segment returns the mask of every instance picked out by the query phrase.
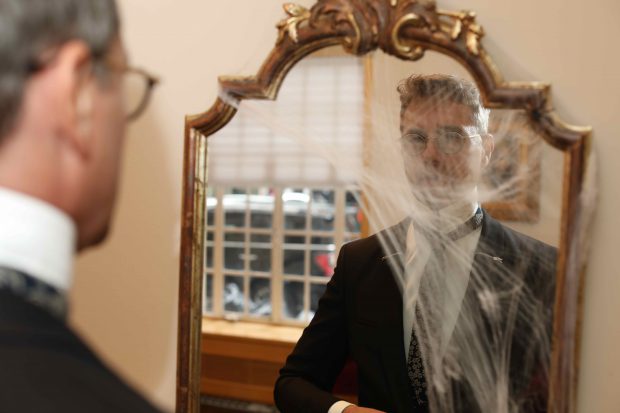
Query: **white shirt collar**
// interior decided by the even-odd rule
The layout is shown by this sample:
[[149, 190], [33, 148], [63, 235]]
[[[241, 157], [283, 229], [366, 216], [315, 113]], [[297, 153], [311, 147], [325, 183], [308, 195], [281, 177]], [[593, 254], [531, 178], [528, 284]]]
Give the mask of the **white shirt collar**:
[[414, 226], [414, 221], [423, 223], [426, 228], [432, 228], [443, 233], [447, 233], [453, 230], [473, 216], [481, 205], [477, 202], [477, 189], [474, 189], [470, 198], [457, 202], [451, 204], [437, 210], [433, 210], [428, 206], [414, 198], [414, 202], [412, 214], [412, 219], [408, 225], [405, 242], [407, 254], [407, 261], [411, 261], [416, 254], [417, 246], [415, 231]]
[[15, 191], [0, 187], [0, 265], [25, 273], [58, 289], [65, 292], [70, 288], [73, 272], [73, 262], [76, 246], [76, 226], [69, 216], [57, 208], [36, 198]]
[[449, 232], [455, 229], [474, 215], [479, 207], [477, 200], [477, 189], [474, 189], [470, 196], [460, 201], [455, 202], [439, 209], [433, 209], [424, 203], [414, 198], [414, 203], [411, 216], [415, 222], [422, 223], [427, 229], [431, 229], [445, 233]]

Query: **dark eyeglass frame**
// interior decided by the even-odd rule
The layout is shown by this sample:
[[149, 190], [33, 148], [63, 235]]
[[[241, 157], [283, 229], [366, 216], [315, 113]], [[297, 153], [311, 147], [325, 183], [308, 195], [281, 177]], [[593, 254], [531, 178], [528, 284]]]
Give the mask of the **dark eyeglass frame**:
[[149, 73], [143, 69], [130, 66], [126, 66], [123, 70], [123, 75], [130, 74], [136, 74], [140, 76], [146, 84], [146, 87], [137, 107], [127, 114], [126, 115], [126, 121], [129, 122], [133, 121], [139, 117], [144, 111], [148, 105], [152, 92], [154, 88], [160, 81], [157, 77]]
[[[93, 71], [95, 71], [97, 66], [103, 66], [110, 70], [116, 71], [120, 72], [122, 76], [129, 74], [137, 74], [142, 78], [146, 85], [143, 95], [139, 101], [138, 106], [130, 112], [125, 115], [125, 119], [127, 122], [131, 122], [138, 118], [143, 113], [147, 106], [155, 86], [160, 82], [159, 78], [151, 74], [144, 69], [135, 67], [128, 65], [117, 67], [106, 61], [103, 57], [98, 54], [92, 54], [93, 65]], [[43, 70], [53, 59], [53, 57], [44, 61], [40, 60], [32, 60], [27, 64], [26, 71], [29, 75]]]
[[[403, 134], [400, 139], [401, 145], [405, 146], [411, 151], [405, 151], [418, 155], [423, 153], [427, 148], [429, 141], [434, 140], [438, 150], [447, 155], [455, 155], [461, 151], [467, 141], [482, 135], [479, 134], [470, 135], [454, 130], [440, 130], [437, 134], [437, 136], [431, 137], [423, 133], [415, 131]], [[458, 140], [452, 140], [451, 136], [458, 135]], [[457, 145], [453, 144], [457, 141]]]

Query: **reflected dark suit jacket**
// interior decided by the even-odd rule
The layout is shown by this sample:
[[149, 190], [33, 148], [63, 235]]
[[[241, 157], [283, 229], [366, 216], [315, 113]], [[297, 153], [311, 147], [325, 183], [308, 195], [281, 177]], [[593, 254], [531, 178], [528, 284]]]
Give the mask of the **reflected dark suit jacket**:
[[125, 384], [95, 356], [91, 350], [76, 336], [62, 320], [53, 316], [43, 309], [28, 302], [9, 290], [0, 289], [0, 413], [102, 413], [106, 412], [155, 413], [160, 412]]
[[[385, 256], [394, 251], [385, 251], [381, 246], [378, 236], [374, 236], [346, 244], [341, 250], [335, 272], [319, 304], [318, 311], [287, 360], [276, 383], [274, 394], [277, 406], [284, 413], [326, 413], [331, 405], [338, 400], [330, 392], [346, 360], [350, 358], [358, 365], [358, 405], [393, 413], [407, 413], [425, 411], [415, 405], [407, 373], [402, 314], [402, 297]], [[485, 212], [479, 241], [475, 254], [472, 274], [482, 274], [487, 279], [497, 279], [495, 288], [502, 289], [500, 277], [494, 277], [495, 273], [510, 271], [523, 278], [524, 284], [535, 298], [538, 313], [544, 318], [543, 334], [549, 338], [551, 333], [551, 318], [554, 297], [556, 249], [503, 226]], [[521, 411], [546, 411], [546, 370], [539, 367], [547, 364], [549, 346], [544, 351], [531, 345], [530, 340], [536, 327], [520, 319], [516, 325], [511, 354], [511, 389], [522, 402]], [[453, 396], [459, 411], [470, 413], [477, 411], [471, 405], [467, 388], [456, 386]], [[481, 307], [470, 281], [464, 300]], [[396, 238], [404, 240], [405, 224], [401, 223], [387, 231], [396, 231]], [[519, 379], [512, 379], [513, 371], [519, 373]]]

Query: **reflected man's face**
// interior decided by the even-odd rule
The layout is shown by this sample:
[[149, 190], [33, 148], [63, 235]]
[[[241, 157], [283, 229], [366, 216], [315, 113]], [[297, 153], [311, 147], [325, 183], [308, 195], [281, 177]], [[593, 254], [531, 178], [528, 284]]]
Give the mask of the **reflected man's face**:
[[469, 107], [458, 103], [413, 100], [401, 117], [401, 142], [406, 174], [416, 195], [420, 198], [432, 204], [441, 204], [465, 197], [472, 193], [480, 180], [482, 171], [488, 162], [493, 145], [491, 136], [479, 130]]

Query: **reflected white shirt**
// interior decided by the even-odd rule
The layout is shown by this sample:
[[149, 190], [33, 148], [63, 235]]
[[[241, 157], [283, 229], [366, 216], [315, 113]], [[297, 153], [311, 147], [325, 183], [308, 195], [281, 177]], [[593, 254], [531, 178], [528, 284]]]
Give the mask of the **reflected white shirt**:
[[[458, 239], [451, 244], [453, 248], [445, 252], [442, 258], [449, 288], [449, 301], [444, 307], [444, 313], [442, 319], [443, 339], [441, 343], [445, 349], [455, 325], [469, 279], [474, 255], [481, 233], [481, 227]], [[407, 229], [406, 244], [405, 272], [402, 279], [395, 276], [403, 297], [403, 343], [406, 355], [408, 354], [414, 319], [419, 283], [432, 252], [423, 236], [417, 235], [412, 221]], [[444, 234], [451, 232], [474, 215], [479, 207], [478, 203], [466, 203], [454, 204], [430, 213], [429, 217], [434, 221], [433, 228]]]
[[36, 198], [0, 186], [0, 265], [25, 273], [63, 292], [67, 292], [71, 285], [73, 273], [73, 262], [76, 246], [76, 226], [69, 216], [57, 208]]
[[[406, 241], [406, 256], [404, 266], [407, 270], [402, 278], [395, 276], [398, 285], [401, 291], [403, 300], [403, 332], [405, 356], [408, 354], [412, 331], [415, 311], [415, 303], [418, 292], [418, 283], [411, 281], [420, 279], [429, 259], [431, 252], [421, 236], [417, 236], [412, 220], [407, 230]], [[455, 241], [455, 247], [458, 251], [446, 254], [444, 262], [447, 274], [450, 274], [451, 286], [451, 296], [454, 305], [447, 308], [444, 316], [443, 331], [444, 337], [443, 344], [446, 345], [455, 325], [460, 309], [460, 305], [468, 283], [475, 251], [481, 234], [481, 227]], [[446, 234], [455, 229], [460, 224], [465, 222], [473, 216], [479, 207], [478, 202], [464, 202], [447, 206], [439, 210], [432, 210], [421, 204], [415, 206], [418, 210], [423, 209], [423, 215], [433, 221], [433, 227]], [[327, 413], [342, 413], [344, 409], [352, 404], [345, 401], [338, 401], [331, 406]]]

